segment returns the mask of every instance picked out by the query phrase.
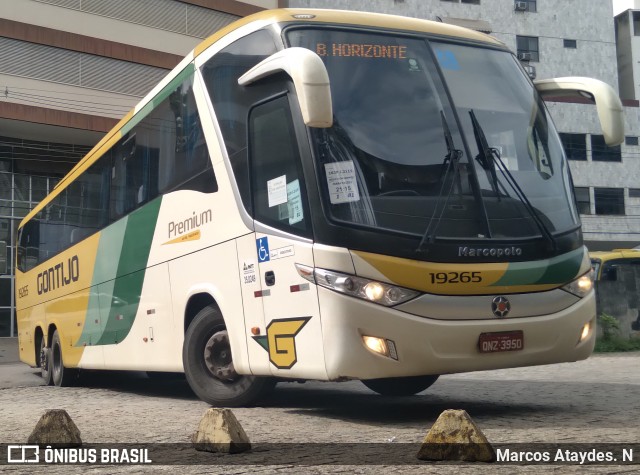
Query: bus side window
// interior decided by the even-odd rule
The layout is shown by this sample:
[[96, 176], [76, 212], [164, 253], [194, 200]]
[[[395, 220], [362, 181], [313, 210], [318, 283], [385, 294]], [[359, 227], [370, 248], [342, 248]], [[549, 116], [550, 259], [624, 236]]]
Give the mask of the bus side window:
[[249, 143], [253, 209], [255, 219], [265, 224], [306, 237], [310, 236], [310, 221], [298, 146], [292, 120], [287, 96], [282, 96], [255, 107], [249, 112]]
[[618, 280], [618, 266], [610, 264], [604, 264], [602, 268], [601, 276], [600, 280], [607, 281], [614, 281]]
[[114, 148], [111, 181], [111, 218], [115, 220], [134, 210], [147, 200], [148, 176], [143, 155], [136, 147], [136, 132], [131, 132]]
[[248, 213], [252, 215], [251, 202], [251, 190], [249, 174], [247, 139], [247, 125], [248, 111], [257, 101], [282, 91], [282, 81], [272, 82], [267, 79], [247, 87], [238, 85], [238, 78], [254, 66], [278, 50], [270, 31], [258, 30], [234, 42], [215, 55], [203, 66], [202, 71], [208, 91], [214, 106], [217, 119], [243, 205]]

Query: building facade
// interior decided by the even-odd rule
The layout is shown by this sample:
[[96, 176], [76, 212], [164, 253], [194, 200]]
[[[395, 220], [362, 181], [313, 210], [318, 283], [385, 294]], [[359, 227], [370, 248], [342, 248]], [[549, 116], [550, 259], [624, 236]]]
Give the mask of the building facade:
[[97, 142], [200, 41], [226, 25], [242, 17], [265, 9], [278, 7], [278, 0], [251, 0], [242, 2], [233, 0], [0, 0], [0, 171], [0, 337], [16, 336], [15, 324], [13, 264], [18, 223]]

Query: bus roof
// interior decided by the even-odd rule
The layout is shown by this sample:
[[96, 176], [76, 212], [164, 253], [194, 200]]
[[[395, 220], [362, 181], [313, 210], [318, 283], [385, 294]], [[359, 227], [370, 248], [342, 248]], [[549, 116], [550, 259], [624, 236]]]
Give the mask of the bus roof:
[[504, 47], [503, 43], [492, 37], [483, 33], [458, 26], [432, 21], [394, 15], [329, 9], [276, 9], [264, 11], [245, 17], [222, 28], [199, 44], [156, 86], [103, 137], [72, 169], [58, 184], [54, 190], [37, 205], [20, 223], [19, 229], [35, 215], [81, 173], [97, 160], [150, 111], [155, 98], [178, 78], [183, 76], [184, 70], [202, 53], [226, 35], [246, 25], [256, 23], [256, 30], [272, 24], [294, 23], [319, 24], [335, 24], [388, 29], [432, 34], [445, 37], [469, 40], [490, 45]]
[[385, 14], [339, 10], [323, 9], [277, 9], [275, 10], [267, 10], [244, 18], [220, 30], [197, 46], [194, 51], [196, 57], [221, 37], [243, 25], [255, 21], [261, 21], [266, 24], [303, 22], [311, 24], [321, 24], [326, 23], [398, 30], [433, 34], [477, 41], [497, 45], [504, 45], [500, 41], [486, 34], [465, 28], [444, 23], [414, 18]]

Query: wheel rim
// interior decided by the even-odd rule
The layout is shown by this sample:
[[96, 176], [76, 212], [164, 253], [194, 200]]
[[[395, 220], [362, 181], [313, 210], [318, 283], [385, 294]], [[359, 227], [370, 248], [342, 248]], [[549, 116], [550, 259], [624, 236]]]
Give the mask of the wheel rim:
[[44, 338], [43, 340], [40, 349], [40, 365], [41, 371], [46, 374], [49, 370], [49, 364], [47, 356], [46, 348], [44, 344]]
[[240, 377], [234, 368], [228, 334], [227, 330], [223, 330], [215, 333], [209, 338], [204, 347], [204, 360], [206, 368], [212, 376], [221, 381], [227, 383], [237, 381]]

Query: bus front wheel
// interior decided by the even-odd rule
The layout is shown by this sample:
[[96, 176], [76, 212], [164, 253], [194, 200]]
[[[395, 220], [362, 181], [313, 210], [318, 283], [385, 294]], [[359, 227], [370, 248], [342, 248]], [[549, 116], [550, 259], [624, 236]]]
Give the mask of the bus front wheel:
[[62, 351], [62, 347], [59, 334], [56, 329], [53, 334], [49, 360], [49, 364], [54, 386], [63, 387], [71, 386], [76, 382], [78, 375], [78, 369], [68, 368], [64, 366]]
[[438, 379], [439, 375], [428, 375], [424, 376], [418, 376], [362, 380], [362, 383], [367, 387], [377, 393], [384, 396], [409, 396], [414, 395], [429, 388]]
[[214, 406], [238, 407], [251, 404], [266, 395], [274, 386], [274, 378], [238, 374], [234, 369], [229, 338], [222, 315], [216, 307], [208, 306], [199, 312], [189, 326], [185, 335], [183, 350], [183, 361], [186, 379], [191, 388], [199, 398]]

